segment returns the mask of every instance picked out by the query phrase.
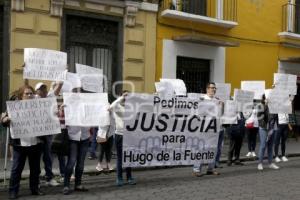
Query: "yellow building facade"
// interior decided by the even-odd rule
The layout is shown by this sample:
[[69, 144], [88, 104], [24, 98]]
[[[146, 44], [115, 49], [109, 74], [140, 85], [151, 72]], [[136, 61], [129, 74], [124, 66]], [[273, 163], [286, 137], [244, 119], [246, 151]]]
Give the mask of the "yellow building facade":
[[[274, 1], [252, 0], [174, 0], [163, 0], [160, 6], [158, 17], [157, 36], [157, 61], [156, 80], [163, 78], [178, 78], [183, 77], [188, 82], [194, 79], [209, 81], [231, 83], [231, 89], [240, 88], [240, 82], [244, 80], [266, 80], [266, 87], [271, 87], [273, 80], [273, 73], [279, 72], [296, 74], [300, 77], [300, 28], [299, 18], [300, 6], [300, 1], [296, 0], [278, 0]], [[210, 76], [208, 78], [199, 76], [195, 77], [193, 71], [186, 69], [197, 65], [204, 69], [198, 73]], [[190, 92], [196, 92], [192, 83], [188, 83], [188, 88], [190, 86]], [[202, 93], [205, 88], [204, 83], [199, 82], [202, 88]], [[189, 77], [182, 74], [190, 74]]]
[[[2, 73], [9, 76], [7, 82], [2, 81], [3, 87], [7, 87], [6, 91], [2, 93], [2, 106], [9, 94], [24, 84], [22, 67], [24, 59], [23, 54], [25, 48], [43, 48], [68, 52], [68, 57], [69, 71], [74, 72], [74, 63], [86, 64], [98, 68], [103, 68], [104, 73], [108, 78], [108, 86], [107, 91], [111, 93], [116, 82], [123, 81], [129, 81], [129, 84], [115, 86], [120, 88], [134, 90], [137, 92], [153, 92], [153, 87], [155, 80], [156, 46], [156, 33], [158, 5], [149, 1], [93, 0], [0, 0], [0, 10], [5, 18], [9, 28], [6, 32], [7, 36], [3, 40], [7, 42], [5, 46], [2, 44], [5, 63], [1, 60]], [[30, 85], [34, 85], [37, 81], [29, 80]]]

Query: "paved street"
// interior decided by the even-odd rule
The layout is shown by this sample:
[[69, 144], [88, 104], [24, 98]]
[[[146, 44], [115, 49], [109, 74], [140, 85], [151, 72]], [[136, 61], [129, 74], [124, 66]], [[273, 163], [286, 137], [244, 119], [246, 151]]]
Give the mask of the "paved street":
[[[68, 196], [65, 196], [61, 194], [62, 187], [42, 187], [47, 194], [46, 196], [35, 198], [29, 194], [28, 185], [27, 181], [23, 181], [20, 193], [22, 199], [42, 199], [49, 200], [62, 199], [66, 200], [71, 199], [84, 199], [88, 200], [101, 199], [106, 199], [110, 200], [115, 199], [150, 199], [182, 199], [225, 200], [286, 200], [300, 200], [300, 174], [299, 172], [300, 160], [299, 156], [291, 159], [286, 163], [280, 163], [281, 170], [274, 170], [268, 169], [265, 165], [265, 170], [261, 172], [257, 170], [257, 162], [246, 162], [244, 166], [236, 166], [228, 167], [223, 164], [224, 168], [220, 169], [221, 176], [204, 176], [199, 178], [191, 176], [191, 168], [189, 167], [163, 169], [140, 171], [135, 171], [134, 174], [138, 184], [135, 186], [126, 185], [122, 187], [117, 187], [114, 185], [115, 181], [115, 173], [94, 175], [85, 175], [84, 179], [85, 185], [91, 190], [87, 193], [81, 193], [75, 192]], [[0, 199], [7, 199], [6, 192], [0, 191]]]

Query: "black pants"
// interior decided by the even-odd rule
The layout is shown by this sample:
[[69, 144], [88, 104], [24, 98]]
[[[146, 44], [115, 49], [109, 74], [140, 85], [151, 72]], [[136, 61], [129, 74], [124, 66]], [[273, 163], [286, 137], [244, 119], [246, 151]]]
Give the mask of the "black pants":
[[40, 144], [35, 145], [26, 147], [18, 146], [13, 146], [13, 161], [12, 165], [11, 172], [9, 187], [9, 193], [13, 193], [18, 194], [20, 185], [21, 175], [25, 165], [26, 159], [28, 157], [29, 164], [30, 174], [29, 182], [31, 191], [34, 192], [38, 190], [39, 182], [39, 176], [41, 171], [40, 168], [40, 162], [41, 148]]
[[113, 136], [112, 136], [108, 138], [106, 142], [102, 143], [100, 143], [100, 147], [101, 147], [100, 149], [99, 162], [102, 162], [105, 154], [106, 159], [106, 161], [108, 164], [111, 160], [112, 152], [113, 140]]
[[282, 156], [285, 156], [286, 145], [286, 141], [288, 137], [288, 130], [289, 132], [288, 125], [286, 124], [279, 124], [278, 129], [275, 134], [275, 145], [274, 147], [275, 157], [277, 157], [279, 152], [279, 145], [281, 142], [281, 148]]
[[259, 128], [247, 128], [246, 130], [248, 138], [248, 151], [250, 152], [254, 152], [256, 147], [256, 140]]
[[228, 155], [228, 161], [231, 162], [232, 162], [234, 156], [236, 161], [239, 161], [241, 148], [242, 146], [243, 139], [243, 135], [236, 134], [232, 132], [230, 132], [228, 133], [230, 141]]

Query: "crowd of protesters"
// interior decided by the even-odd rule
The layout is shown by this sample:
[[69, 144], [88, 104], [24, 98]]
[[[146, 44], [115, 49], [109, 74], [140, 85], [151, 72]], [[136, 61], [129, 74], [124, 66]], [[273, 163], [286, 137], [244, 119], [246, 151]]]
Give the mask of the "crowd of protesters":
[[[44, 195], [40, 187], [40, 176], [41, 172], [40, 161], [42, 157], [44, 163], [46, 186], [57, 186], [63, 183], [63, 194], [67, 195], [71, 193], [70, 182], [73, 176], [74, 182], [74, 191], [86, 192], [88, 189], [82, 185], [82, 179], [87, 153], [90, 160], [97, 159], [96, 149], [98, 144], [101, 148], [97, 163], [94, 164], [97, 171], [101, 172], [105, 170], [111, 171], [115, 170], [111, 162], [113, 145], [115, 145], [117, 158], [116, 163], [116, 185], [121, 186], [124, 184], [122, 164], [122, 150], [124, 127], [123, 117], [125, 110], [125, 104], [126, 96], [128, 92], [124, 91], [108, 108], [110, 114], [109, 125], [102, 127], [92, 127], [66, 126], [64, 118], [64, 109], [65, 105], [60, 105], [58, 111], [61, 127], [61, 133], [56, 135], [17, 139], [10, 138], [10, 144], [13, 148], [12, 155], [12, 164], [9, 187], [9, 198], [14, 199], [18, 197], [21, 175], [28, 156], [30, 173], [29, 184], [32, 195]], [[206, 175], [221, 175], [216, 169], [221, 167], [219, 162], [223, 144], [224, 136], [227, 133], [229, 140], [229, 145], [227, 165], [243, 165], [240, 159], [240, 153], [245, 133], [248, 137], [248, 150], [247, 157], [256, 157], [255, 149], [256, 145], [257, 135], [259, 135], [260, 144], [258, 154], [258, 170], [263, 170], [263, 159], [267, 148], [268, 167], [272, 169], [280, 169], [273, 161], [273, 151], [275, 155], [275, 162], [288, 161], [285, 152], [288, 132], [291, 127], [289, 124], [288, 115], [282, 114], [270, 114], [268, 108], [268, 103], [264, 96], [261, 101], [255, 101], [252, 112], [248, 113], [238, 112], [236, 116], [237, 123], [231, 124], [222, 124], [219, 133], [216, 158], [214, 162], [208, 165]], [[58, 96], [64, 82], [59, 82], [52, 84], [49, 93], [46, 85], [41, 82], [35, 85], [35, 89], [28, 85], [22, 86], [10, 100], [23, 100], [37, 98], [44, 98]], [[225, 104], [215, 97], [217, 88], [215, 83], [211, 82], [206, 85], [206, 94], [203, 99], [217, 102], [222, 108]], [[61, 180], [56, 182], [52, 171], [53, 153], [57, 155]], [[126, 183], [135, 186], [136, 182], [132, 175], [131, 168], [126, 168]], [[203, 165], [195, 165], [193, 168], [193, 175], [199, 177], [203, 175], [202, 170]], [[1, 124], [9, 128], [10, 120], [6, 111], [1, 117]], [[80, 88], [75, 88], [72, 92], [85, 92]], [[279, 157], [279, 146], [281, 143], [281, 157]]]

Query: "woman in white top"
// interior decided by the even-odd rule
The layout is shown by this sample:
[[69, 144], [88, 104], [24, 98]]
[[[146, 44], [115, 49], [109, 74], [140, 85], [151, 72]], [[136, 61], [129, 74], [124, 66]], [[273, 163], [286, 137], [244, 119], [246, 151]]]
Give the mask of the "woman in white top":
[[[25, 165], [26, 159], [28, 157], [29, 164], [30, 174], [29, 182], [32, 195], [44, 195], [44, 193], [40, 191], [39, 186], [40, 165], [40, 161], [41, 147], [38, 143], [37, 137], [28, 137], [26, 138], [16, 139], [12, 139], [13, 151], [13, 161], [11, 171], [9, 187], [9, 199], [14, 199], [18, 198], [18, 194], [20, 185], [21, 176]], [[26, 100], [34, 98], [34, 90], [30, 85], [25, 85], [19, 89], [18, 96], [18, 100]], [[8, 126], [11, 121], [7, 114], [1, 118], [1, 122], [4, 126]]]

